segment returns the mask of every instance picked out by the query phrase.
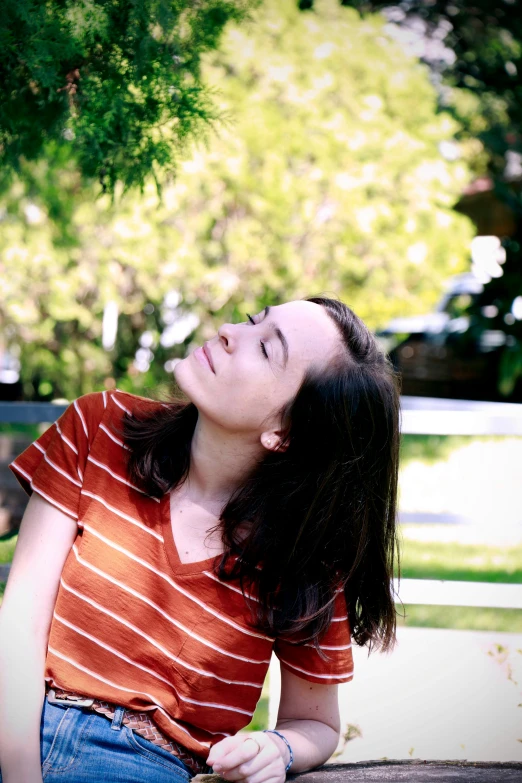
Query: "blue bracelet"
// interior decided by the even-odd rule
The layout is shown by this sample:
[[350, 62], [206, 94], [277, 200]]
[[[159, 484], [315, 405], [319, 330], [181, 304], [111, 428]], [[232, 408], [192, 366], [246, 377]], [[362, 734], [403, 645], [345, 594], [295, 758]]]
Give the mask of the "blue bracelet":
[[293, 763], [294, 759], [292, 749], [288, 741], [285, 736], [284, 736], [276, 730], [272, 730], [264, 730], [263, 733], [273, 733], [282, 739], [286, 745], [288, 749], [290, 758], [289, 762], [285, 769], [285, 772], [288, 772]]

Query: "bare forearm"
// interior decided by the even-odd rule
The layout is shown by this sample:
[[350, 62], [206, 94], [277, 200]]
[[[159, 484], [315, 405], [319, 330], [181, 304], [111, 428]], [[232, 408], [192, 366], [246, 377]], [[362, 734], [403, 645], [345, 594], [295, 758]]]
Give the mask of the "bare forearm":
[[[319, 721], [309, 720], [280, 720], [276, 726], [276, 730], [286, 737], [292, 749], [294, 760], [291, 769], [292, 773], [303, 772], [320, 766], [328, 760], [336, 749], [339, 739], [339, 732], [328, 725]], [[288, 760], [288, 750], [283, 742], [277, 735], [269, 734], [275, 740], [285, 754], [284, 758]]]
[[51, 623], [63, 566], [77, 533], [77, 522], [57, 509], [35, 492], [31, 496], [22, 520], [12, 565], [0, 613], [0, 761], [3, 783], [41, 783], [40, 728], [44, 689], [45, 659]]
[[0, 648], [0, 765], [3, 783], [39, 783], [41, 779], [40, 736], [40, 725], [41, 713], [44, 696], [44, 669], [45, 655], [42, 645], [35, 644], [35, 640], [28, 633], [0, 614], [0, 637], [2, 641]]

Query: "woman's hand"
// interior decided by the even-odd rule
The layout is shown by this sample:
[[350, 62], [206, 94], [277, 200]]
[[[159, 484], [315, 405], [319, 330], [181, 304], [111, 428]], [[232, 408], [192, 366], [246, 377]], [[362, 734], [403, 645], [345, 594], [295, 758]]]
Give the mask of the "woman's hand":
[[253, 732], [246, 734], [236, 734], [217, 743], [212, 748], [206, 763], [213, 768], [214, 772], [229, 781], [243, 781], [250, 783], [284, 783], [286, 776], [285, 769], [288, 762], [288, 752], [284, 743], [274, 735], [258, 732]]

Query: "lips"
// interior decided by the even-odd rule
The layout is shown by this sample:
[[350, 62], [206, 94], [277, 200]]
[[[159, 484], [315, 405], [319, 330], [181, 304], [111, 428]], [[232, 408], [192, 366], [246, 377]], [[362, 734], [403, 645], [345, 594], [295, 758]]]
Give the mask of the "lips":
[[205, 344], [202, 347], [203, 351], [205, 354], [206, 358], [207, 358], [211, 368], [215, 375], [215, 370], [212, 357], [207, 343], [203, 343]]

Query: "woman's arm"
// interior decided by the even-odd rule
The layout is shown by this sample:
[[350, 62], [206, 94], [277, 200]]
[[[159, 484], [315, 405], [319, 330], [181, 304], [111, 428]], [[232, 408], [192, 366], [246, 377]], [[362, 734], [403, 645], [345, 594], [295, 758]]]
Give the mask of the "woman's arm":
[[[294, 758], [292, 773], [301, 772], [321, 765], [329, 759], [337, 747], [340, 735], [340, 720], [338, 702], [338, 685], [322, 685], [313, 683], [297, 676], [281, 665], [281, 696], [276, 727], [276, 730], [285, 736], [293, 750]], [[275, 735], [270, 735], [282, 745], [286, 748], [285, 743]]]
[[[281, 695], [276, 730], [286, 738], [292, 748], [294, 758], [291, 773], [302, 772], [321, 765], [330, 758], [338, 743], [340, 732], [337, 685], [318, 685], [296, 676], [281, 666]], [[289, 752], [285, 742], [273, 733], [252, 732], [248, 734], [239, 734], [221, 741], [212, 748], [208, 762], [223, 778], [232, 781], [245, 781], [249, 783], [281, 783], [285, 778], [285, 769], [289, 761]], [[253, 742], [244, 742], [250, 736], [260, 748]]]
[[24, 515], [11, 570], [0, 612], [0, 763], [3, 783], [39, 783], [41, 779], [40, 738], [40, 723], [44, 694], [44, 671], [49, 631], [61, 574], [65, 561], [77, 534], [77, 522], [33, 492]]

